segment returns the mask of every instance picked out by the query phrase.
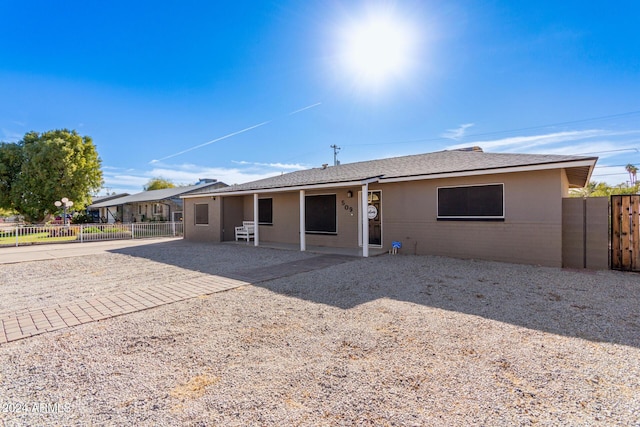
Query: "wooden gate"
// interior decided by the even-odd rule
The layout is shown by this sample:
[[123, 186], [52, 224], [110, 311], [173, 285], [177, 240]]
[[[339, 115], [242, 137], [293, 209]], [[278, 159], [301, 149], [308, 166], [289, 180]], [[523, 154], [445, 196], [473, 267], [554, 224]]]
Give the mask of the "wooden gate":
[[617, 270], [636, 271], [640, 271], [640, 195], [616, 195], [611, 197], [611, 267]]

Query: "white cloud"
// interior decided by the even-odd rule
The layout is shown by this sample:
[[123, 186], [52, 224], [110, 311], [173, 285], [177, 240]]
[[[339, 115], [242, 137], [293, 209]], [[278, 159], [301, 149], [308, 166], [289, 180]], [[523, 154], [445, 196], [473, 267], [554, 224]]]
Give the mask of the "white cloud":
[[473, 124], [475, 123], [466, 123], [468, 124], [463, 124], [458, 127], [459, 128], [453, 129], [449, 129], [441, 135], [442, 137], [450, 139], [457, 140], [462, 139], [465, 135], [467, 129], [475, 125]]
[[17, 142], [23, 138], [24, 134], [25, 133], [20, 133], [3, 128], [2, 131], [3, 136], [2, 140], [6, 142]]
[[300, 170], [305, 169], [308, 167], [300, 164], [271, 163], [266, 163], [242, 161], [238, 161], [232, 160], [232, 163], [241, 165], [265, 167], [277, 169], [294, 170]]
[[[504, 138], [495, 140], [475, 141], [472, 145], [479, 145], [485, 150], [498, 148], [502, 151], [508, 151], [512, 150], [520, 152], [524, 150], [543, 145], [548, 145], [556, 143], [572, 141], [599, 136], [604, 136], [610, 133], [602, 130], [601, 130], [585, 130], [581, 131], [575, 131], [557, 132], [539, 135], [527, 136], [520, 136]], [[447, 149], [459, 149], [469, 146], [470, 142], [463, 144], [459, 144], [447, 147]]]
[[[596, 138], [601, 139], [611, 140], [615, 148], [625, 148], [620, 145], [629, 146], [639, 143], [637, 139], [628, 139], [629, 136], [640, 134], [640, 130], [624, 131], [615, 131], [596, 129], [588, 130], [555, 132], [537, 135], [509, 137], [500, 139], [468, 142], [463, 144], [458, 144], [446, 147], [449, 150], [464, 148], [473, 145], [477, 145], [481, 147], [486, 151], [527, 153], [536, 152], [543, 152], [549, 155], [554, 148], [548, 147], [556, 144], [564, 144], [558, 148], [566, 148], [571, 147], [564, 143], [592, 140]], [[581, 142], [582, 146], [596, 145], [603, 141]], [[586, 150], [590, 152], [601, 151], [605, 150]], [[545, 147], [541, 149], [538, 147]]]
[[[625, 141], [622, 143], [618, 141], [604, 140], [598, 140], [600, 141], [585, 142], [581, 142], [574, 144], [550, 148], [546, 148], [543, 150], [543, 154], [577, 155], [598, 156], [600, 159], [617, 156], [626, 153], [638, 153], [639, 151], [635, 144], [640, 141]], [[535, 151], [540, 152], [540, 150]]]
[[113, 192], [120, 193], [128, 193], [132, 194], [142, 191], [143, 186], [147, 183], [149, 177], [129, 173], [118, 168], [112, 167], [103, 167], [103, 178], [104, 182], [103, 187], [104, 190], [100, 191], [100, 195]]
[[103, 166], [104, 188], [111, 192], [118, 192], [137, 193], [143, 191], [143, 187], [151, 178], [162, 177], [180, 185], [192, 185], [204, 178], [212, 178], [230, 185], [248, 182], [281, 174], [283, 169], [304, 168], [299, 165], [290, 165], [281, 163], [261, 164], [246, 162], [234, 162], [241, 165], [233, 168], [217, 167], [212, 167], [190, 164], [167, 164], [156, 162], [148, 169], [138, 170], [125, 169], [107, 165]]

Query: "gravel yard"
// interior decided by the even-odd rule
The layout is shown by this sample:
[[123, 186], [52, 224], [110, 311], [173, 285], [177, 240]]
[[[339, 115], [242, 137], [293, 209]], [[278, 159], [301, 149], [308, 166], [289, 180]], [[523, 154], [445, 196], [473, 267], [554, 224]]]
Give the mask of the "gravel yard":
[[[0, 420], [7, 425], [225, 425], [416, 425], [640, 425], [640, 275], [617, 272], [586, 272], [439, 257], [385, 255], [346, 263], [42, 335], [0, 346]], [[209, 274], [223, 274], [310, 258], [315, 254], [233, 245], [208, 245], [179, 242], [125, 249], [98, 256], [0, 265], [0, 313], [10, 313], [158, 283]]]

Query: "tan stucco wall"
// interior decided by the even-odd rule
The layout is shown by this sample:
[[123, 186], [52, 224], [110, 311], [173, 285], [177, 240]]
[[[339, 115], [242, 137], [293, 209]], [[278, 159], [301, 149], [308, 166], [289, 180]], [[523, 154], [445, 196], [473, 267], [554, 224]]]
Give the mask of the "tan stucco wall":
[[[260, 241], [268, 242], [299, 243], [299, 193], [294, 192], [289, 193], [267, 194], [259, 196], [262, 198], [273, 198], [272, 210], [273, 225], [259, 225], [259, 237]], [[251, 202], [251, 209], [253, 209], [253, 199]], [[253, 217], [253, 210], [251, 214]]]
[[[337, 189], [321, 191], [307, 191], [305, 195], [335, 194], [337, 206], [337, 235], [314, 234], [306, 234], [306, 241], [308, 245], [315, 246], [342, 247], [357, 247], [358, 242], [357, 217], [357, 187], [352, 189], [353, 195], [352, 199], [347, 197], [347, 189]], [[263, 242], [276, 242], [298, 244], [300, 236], [299, 229], [300, 197], [299, 192], [261, 194], [259, 198], [273, 198], [273, 225], [260, 225], [259, 232], [259, 240]], [[244, 196], [244, 220], [253, 220], [253, 196]], [[345, 205], [349, 206], [351, 210], [345, 209]]]
[[609, 269], [609, 199], [605, 197], [584, 198], [563, 198], [563, 267], [574, 268]]
[[[383, 241], [385, 247], [389, 247], [392, 240], [400, 240], [403, 244], [402, 253], [439, 255], [554, 266], [561, 266], [562, 244], [562, 183], [560, 170], [490, 175], [485, 176], [388, 184], [382, 186], [384, 220]], [[437, 221], [437, 186], [504, 183], [505, 221]]]
[[[201, 198], [194, 198], [184, 199], [183, 224], [184, 222], [184, 237], [186, 240], [199, 241], [221, 242], [221, 200], [218, 196], [214, 201], [211, 197], [203, 197]], [[208, 204], [209, 221], [209, 225], [195, 225], [195, 204]]]
[[587, 233], [587, 263], [586, 267], [590, 269], [609, 269], [609, 197], [598, 197], [596, 198], [588, 198], [587, 203], [586, 227]]
[[562, 188], [562, 197], [568, 197], [569, 193], [569, 183], [567, 175], [565, 170], [561, 170]]
[[[317, 191], [307, 191], [306, 195], [336, 194], [337, 235], [312, 234], [306, 233], [306, 241], [308, 245], [313, 246], [341, 247], [350, 248], [358, 247], [358, 223], [357, 216], [358, 192], [360, 188], [356, 187], [352, 188], [338, 188], [333, 190]], [[350, 189], [354, 195], [350, 198], [347, 197], [347, 193]], [[345, 206], [351, 208], [350, 212]]]

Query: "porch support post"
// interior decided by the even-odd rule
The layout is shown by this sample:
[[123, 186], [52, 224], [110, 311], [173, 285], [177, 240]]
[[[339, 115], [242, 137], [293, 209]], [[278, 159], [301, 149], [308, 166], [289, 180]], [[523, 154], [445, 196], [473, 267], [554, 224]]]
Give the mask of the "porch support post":
[[305, 190], [300, 190], [299, 202], [300, 206], [299, 213], [300, 211], [299, 225], [300, 223], [300, 251], [306, 251], [306, 236], [305, 231], [306, 227], [305, 220]]
[[362, 221], [362, 253], [363, 257], [369, 257], [369, 224], [367, 212], [368, 202], [368, 183], [365, 183], [362, 187], [361, 195], [362, 195], [361, 203]]
[[254, 193], [253, 201], [254, 201], [253, 211], [254, 215], [254, 246], [259, 246], [259, 212], [258, 193]]

